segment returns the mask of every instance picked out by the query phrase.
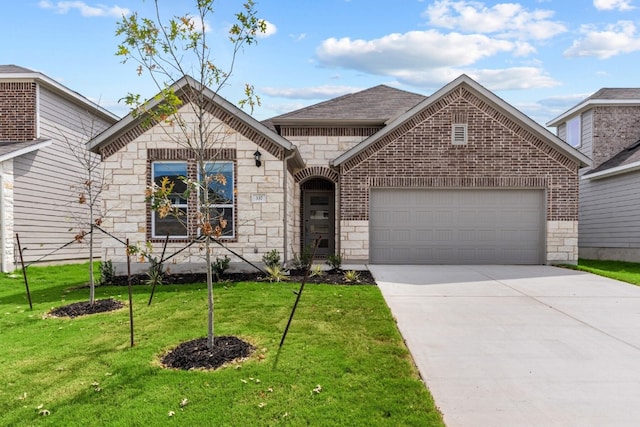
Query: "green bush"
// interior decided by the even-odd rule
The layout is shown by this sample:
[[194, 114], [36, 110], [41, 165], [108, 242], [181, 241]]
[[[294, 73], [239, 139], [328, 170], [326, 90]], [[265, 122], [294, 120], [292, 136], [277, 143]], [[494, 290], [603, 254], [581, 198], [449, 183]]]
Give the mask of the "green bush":
[[274, 249], [263, 255], [262, 259], [266, 266], [272, 268], [280, 265], [281, 260], [279, 251], [275, 249]]
[[341, 255], [338, 254], [328, 255], [326, 263], [330, 266], [332, 270], [340, 270], [340, 269], [342, 265], [342, 259]]
[[214, 276], [216, 281], [221, 281], [223, 276], [225, 272], [228, 268], [230, 263], [230, 258], [226, 255], [223, 257], [217, 257], [215, 261], [211, 264], [212, 270]]

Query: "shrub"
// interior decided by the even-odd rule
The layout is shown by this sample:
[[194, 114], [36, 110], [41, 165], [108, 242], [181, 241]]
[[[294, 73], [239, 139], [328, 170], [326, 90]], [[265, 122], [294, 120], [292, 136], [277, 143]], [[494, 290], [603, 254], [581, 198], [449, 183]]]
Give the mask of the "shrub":
[[320, 277], [324, 275], [324, 272], [321, 265], [316, 265], [312, 267], [310, 273], [310, 277], [312, 277], [316, 276]]
[[98, 285], [104, 285], [113, 284], [116, 276], [115, 273], [115, 269], [111, 260], [103, 261], [99, 262], [100, 279]]
[[147, 272], [147, 278], [146, 283], [149, 285], [162, 285], [165, 275], [163, 265], [155, 258], [149, 258], [150, 266]]
[[213, 274], [215, 277], [216, 281], [221, 281], [223, 276], [225, 272], [228, 268], [230, 263], [230, 258], [226, 255], [223, 257], [217, 257], [211, 265]]
[[276, 266], [266, 267], [267, 275], [268, 273], [268, 278], [270, 282], [276, 281], [277, 282], [286, 281], [287, 277], [285, 270], [279, 265], [274, 265]]
[[280, 264], [280, 254], [278, 250], [274, 249], [263, 255], [262, 259], [266, 266], [268, 267], [272, 267], [279, 266]]
[[342, 263], [342, 259], [341, 255], [338, 254], [328, 255], [326, 263], [330, 266], [332, 270], [339, 270], [341, 267]]
[[310, 267], [312, 261], [312, 246], [308, 245], [304, 247], [299, 255], [294, 253], [293, 265], [293, 269], [300, 269], [305, 270]]
[[357, 271], [353, 270], [350, 270], [345, 272], [343, 277], [344, 277], [345, 282], [358, 282], [360, 279], [360, 275]]

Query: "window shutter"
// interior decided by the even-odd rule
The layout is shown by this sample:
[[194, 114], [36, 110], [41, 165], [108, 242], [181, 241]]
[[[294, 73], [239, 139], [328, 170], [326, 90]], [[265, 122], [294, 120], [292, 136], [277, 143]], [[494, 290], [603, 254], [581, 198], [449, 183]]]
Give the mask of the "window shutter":
[[467, 129], [467, 124], [452, 124], [452, 144], [457, 145], [462, 145], [467, 144], [468, 140]]

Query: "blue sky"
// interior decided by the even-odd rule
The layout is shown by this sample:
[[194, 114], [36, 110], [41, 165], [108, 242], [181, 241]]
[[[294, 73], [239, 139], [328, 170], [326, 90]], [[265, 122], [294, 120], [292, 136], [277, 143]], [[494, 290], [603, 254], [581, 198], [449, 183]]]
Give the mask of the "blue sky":
[[[220, 94], [232, 102], [240, 100], [245, 82], [253, 84], [263, 103], [252, 114], [260, 120], [330, 98], [381, 84], [429, 95], [464, 72], [538, 122], [545, 123], [602, 87], [639, 87], [638, 70], [640, 63], [640, 0], [530, 0], [517, 2], [437, 0], [256, 0], [258, 15], [268, 22], [268, 31], [256, 45], [247, 47], [238, 57], [234, 77]], [[154, 17], [153, 0], [85, 0], [81, 1], [23, 0], [4, 2], [0, 8], [0, 37], [3, 41], [0, 51], [0, 63], [20, 65], [43, 73], [121, 116], [127, 113], [126, 107], [117, 101], [131, 91], [145, 97], [153, 96], [157, 90], [148, 77], [137, 75], [132, 64], [122, 64], [115, 53], [119, 40], [115, 35], [116, 24], [121, 16], [135, 11], [145, 17]], [[223, 40], [235, 12], [243, 5], [241, 0], [218, 0], [217, 12], [208, 23], [210, 40]], [[193, 11], [194, 0], [160, 0], [161, 10], [169, 16]], [[215, 55], [223, 64], [228, 54], [223, 46]]]

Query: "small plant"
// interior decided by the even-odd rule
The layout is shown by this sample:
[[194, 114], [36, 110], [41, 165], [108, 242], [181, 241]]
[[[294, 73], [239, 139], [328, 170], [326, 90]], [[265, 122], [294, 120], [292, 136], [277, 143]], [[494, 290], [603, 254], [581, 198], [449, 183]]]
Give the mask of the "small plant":
[[332, 254], [334, 255], [329, 255], [326, 262], [331, 268], [331, 269], [335, 271], [340, 270], [342, 263], [342, 259], [341, 255], [337, 254]]
[[230, 259], [226, 254], [223, 258], [217, 257], [215, 261], [211, 265], [213, 273], [217, 282], [221, 281], [223, 276], [225, 272], [229, 267]]
[[279, 266], [281, 260], [279, 251], [275, 249], [274, 249], [263, 255], [262, 259], [266, 266], [267, 267], [272, 267]]
[[312, 261], [312, 246], [308, 245], [304, 247], [299, 255], [294, 253], [293, 265], [293, 269], [298, 270], [305, 270], [310, 267]]
[[104, 285], [113, 284], [115, 280], [116, 275], [115, 274], [115, 269], [111, 260], [103, 261], [99, 262], [100, 279], [98, 285]]
[[149, 258], [150, 266], [147, 272], [147, 277], [146, 284], [154, 286], [163, 284], [163, 280], [165, 276], [163, 265], [159, 262], [157, 258]]
[[360, 279], [360, 275], [357, 271], [353, 270], [349, 270], [345, 272], [344, 273], [343, 277], [345, 281], [346, 282], [358, 282]]
[[276, 265], [272, 267], [266, 267], [267, 276], [270, 282], [275, 282], [273, 281], [279, 282], [287, 280], [287, 277], [286, 272], [280, 265]]
[[315, 276], [320, 277], [324, 275], [324, 272], [321, 265], [313, 265], [310, 272], [310, 277], [314, 277]]

